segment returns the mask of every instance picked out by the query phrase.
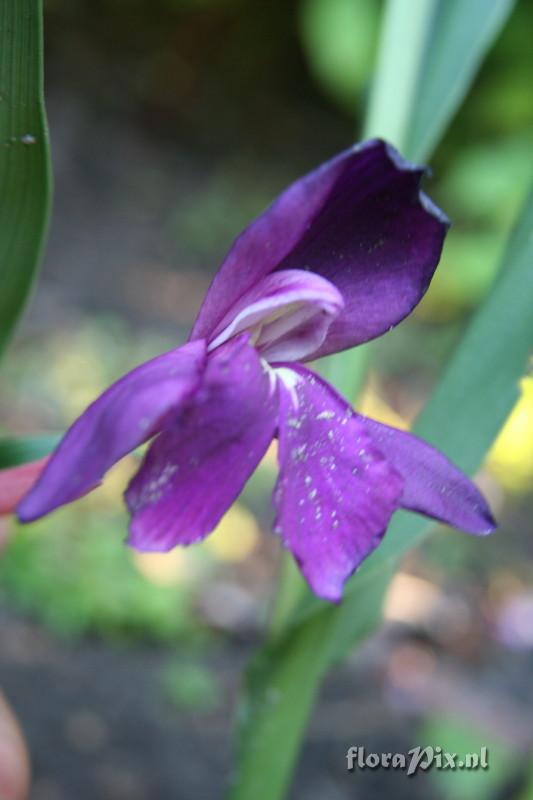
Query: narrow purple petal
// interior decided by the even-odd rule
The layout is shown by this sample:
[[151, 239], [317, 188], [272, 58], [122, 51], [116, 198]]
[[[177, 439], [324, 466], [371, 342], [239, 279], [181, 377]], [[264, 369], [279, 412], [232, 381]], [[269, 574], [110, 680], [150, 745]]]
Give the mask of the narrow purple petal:
[[126, 490], [126, 501], [133, 516], [130, 528], [129, 544], [143, 551], [165, 551], [179, 544], [185, 545], [201, 539], [212, 530], [237, 496], [267, 449], [276, 429], [278, 408], [276, 384], [271, 373], [266, 369], [244, 335], [223, 344], [209, 356], [203, 384], [194, 401], [174, 428], [164, 431], [152, 444], [139, 471]]
[[407, 316], [426, 291], [439, 259], [448, 223], [444, 215], [419, 189], [424, 170], [404, 161], [393, 148], [379, 140], [373, 140], [346, 151], [294, 183], [257, 219], [237, 239], [212, 283], [193, 329], [192, 336], [210, 337], [228, 311], [267, 274], [277, 270], [307, 270], [322, 276], [335, 285], [343, 296], [345, 309], [330, 326], [326, 339], [311, 356], [315, 357], [351, 347], [380, 335]]
[[111, 386], [78, 418], [67, 432], [35, 485], [18, 506], [17, 513], [21, 521], [31, 521], [66, 503], [71, 502], [98, 485], [107, 470], [122, 457], [153, 436], [178, 415], [184, 406], [198, 388], [206, 361], [206, 345], [203, 340], [197, 340], [153, 359], [139, 366]]
[[251, 334], [250, 340], [262, 356], [269, 361], [282, 361], [299, 359], [316, 350], [324, 340], [331, 322], [342, 310], [344, 305], [342, 297], [338, 291], [330, 282], [319, 276], [302, 270], [285, 270], [268, 275], [242, 296], [217, 327], [209, 344], [208, 350], [213, 349], [236, 334], [246, 330]]
[[373, 444], [360, 420], [337, 394], [317, 376], [301, 367], [293, 369], [289, 365], [276, 370], [280, 380], [279, 462], [280, 472], [274, 495], [277, 512], [275, 529], [281, 536], [285, 545], [293, 554], [310, 586], [318, 596], [334, 601], [340, 600], [344, 582], [380, 542], [401, 494], [403, 481]]
[[484, 498], [473, 482], [440, 452], [421, 439], [409, 433], [395, 429], [367, 418], [360, 416], [366, 430], [371, 439], [399, 473], [403, 476], [405, 482], [400, 504], [406, 508], [436, 519], [473, 534], [487, 534], [492, 532], [496, 526], [490, 510]]

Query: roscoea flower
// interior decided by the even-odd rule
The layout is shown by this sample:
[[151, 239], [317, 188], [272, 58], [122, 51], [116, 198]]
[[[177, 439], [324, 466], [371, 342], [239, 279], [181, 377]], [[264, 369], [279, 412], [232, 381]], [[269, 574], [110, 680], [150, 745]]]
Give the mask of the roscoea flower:
[[449, 221], [419, 188], [424, 170], [404, 161], [392, 147], [375, 139], [344, 152], [290, 186], [236, 239], [207, 293], [187, 343], [136, 368], [104, 392], [69, 429], [37, 483], [17, 508], [20, 520], [31, 521], [95, 488], [113, 463], [149, 439], [154, 439], [124, 495], [131, 514], [129, 544], [142, 551], [164, 551], [201, 540], [211, 531], [241, 491], [274, 437], [278, 437], [279, 478], [273, 495], [277, 513], [275, 528], [317, 596], [336, 601], [341, 597], [343, 583], [380, 542], [393, 512], [402, 506], [478, 535], [490, 532], [495, 526], [485, 501], [471, 481], [439, 452], [420, 439], [358, 415], [331, 386], [302, 363], [355, 346], [383, 334], [407, 316], [425, 293], [438, 262]]

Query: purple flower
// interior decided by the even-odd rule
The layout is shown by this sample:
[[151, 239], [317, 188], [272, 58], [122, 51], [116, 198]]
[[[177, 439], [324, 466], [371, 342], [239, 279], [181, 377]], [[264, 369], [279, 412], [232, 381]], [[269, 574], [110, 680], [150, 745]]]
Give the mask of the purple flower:
[[275, 436], [279, 441], [279, 476], [273, 497], [277, 513], [275, 530], [292, 554], [316, 595], [338, 602], [345, 581], [378, 545], [395, 510], [403, 507], [477, 534], [487, 534], [495, 528], [488, 506], [472, 482], [440, 453], [416, 437], [358, 415], [336, 391], [302, 363], [358, 345], [384, 333], [407, 316], [425, 293], [438, 262], [449, 221], [418, 187], [424, 171], [406, 162], [383, 141], [368, 141], [341, 154], [293, 184], [237, 238], [208, 290], [188, 343], [139, 366], [104, 392], [69, 429], [38, 481], [17, 508], [20, 520], [31, 521], [95, 488], [112, 464], [147, 440], [154, 439], [124, 496], [131, 514], [129, 544], [142, 551], [162, 551], [204, 539], [239, 494]]

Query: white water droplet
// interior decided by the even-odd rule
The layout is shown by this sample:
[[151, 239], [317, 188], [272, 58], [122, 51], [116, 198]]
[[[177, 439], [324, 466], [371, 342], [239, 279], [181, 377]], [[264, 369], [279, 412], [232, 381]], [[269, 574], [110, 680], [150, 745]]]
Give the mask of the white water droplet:
[[328, 420], [334, 418], [336, 412], [325, 410], [321, 412], [316, 416], [316, 420]]

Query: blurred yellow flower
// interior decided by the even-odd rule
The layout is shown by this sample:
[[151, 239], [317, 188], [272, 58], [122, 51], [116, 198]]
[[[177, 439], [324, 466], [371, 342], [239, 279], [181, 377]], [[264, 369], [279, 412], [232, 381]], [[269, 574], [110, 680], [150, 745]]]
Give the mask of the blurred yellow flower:
[[504, 489], [515, 492], [524, 492], [532, 489], [533, 485], [533, 376], [527, 376], [520, 383], [521, 395], [490, 451], [487, 458], [487, 466], [490, 472]]
[[204, 546], [212, 556], [221, 561], [233, 563], [244, 561], [251, 553], [256, 545], [259, 535], [259, 529], [256, 519], [250, 511], [240, 504], [234, 504], [223, 517], [214, 531], [206, 541]]
[[[202, 545], [210, 555], [220, 561], [233, 563], [241, 562], [249, 556], [256, 544], [259, 534], [259, 529], [253, 514], [240, 504], [235, 504], [224, 516], [213, 533]], [[178, 547], [166, 553], [157, 553], [132, 551], [131, 556], [138, 571], [148, 580], [157, 586], [172, 586], [194, 579], [198, 574], [198, 563], [188, 550]]]
[[98, 503], [103, 501], [113, 507], [122, 510], [123, 508], [123, 501], [122, 494], [125, 488], [139, 467], [139, 460], [131, 456], [126, 456], [109, 470], [104, 479], [95, 498]]
[[76, 337], [75, 342], [57, 341], [52, 349], [52, 357], [49, 369], [49, 379], [62, 404], [64, 415], [68, 419], [78, 414], [91, 402], [95, 399], [105, 386], [106, 377], [94, 342], [80, 334]]
[[186, 550], [182, 548], [175, 548], [167, 553], [131, 551], [131, 556], [138, 571], [150, 582], [158, 586], [174, 586], [191, 579], [196, 573], [191, 568], [191, 560]]
[[364, 388], [360, 401], [357, 405], [357, 411], [365, 416], [371, 417], [377, 421], [390, 426], [403, 430], [408, 430], [409, 426], [408, 420], [395, 411], [383, 398], [381, 395], [379, 386], [375, 376], [371, 376]]

